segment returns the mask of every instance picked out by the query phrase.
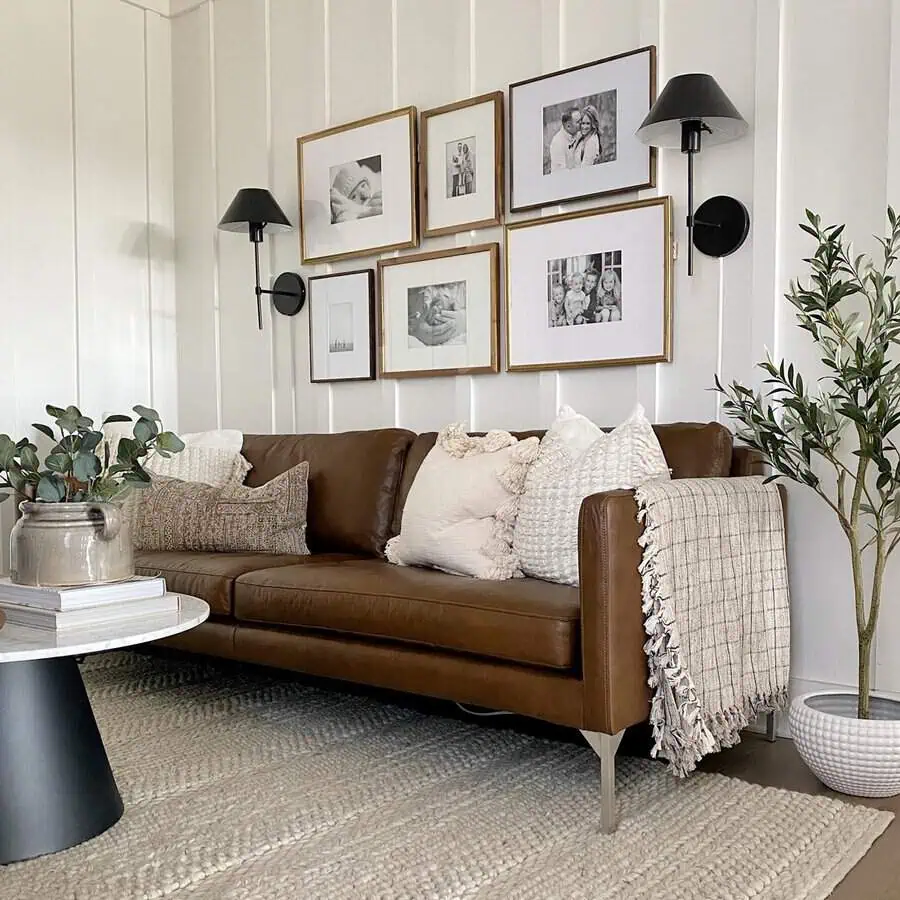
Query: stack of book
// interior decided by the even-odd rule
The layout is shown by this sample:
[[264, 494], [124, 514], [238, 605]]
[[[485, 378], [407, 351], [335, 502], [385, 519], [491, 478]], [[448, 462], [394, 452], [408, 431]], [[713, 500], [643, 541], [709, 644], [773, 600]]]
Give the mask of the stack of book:
[[0, 618], [5, 614], [6, 624], [40, 629], [58, 633], [67, 633], [74, 630], [115, 625], [137, 619], [176, 611], [179, 606], [179, 595], [167, 593], [164, 578], [136, 576], [129, 580], [115, 583], [68, 588], [36, 587], [11, 583], [10, 578], [0, 578]]

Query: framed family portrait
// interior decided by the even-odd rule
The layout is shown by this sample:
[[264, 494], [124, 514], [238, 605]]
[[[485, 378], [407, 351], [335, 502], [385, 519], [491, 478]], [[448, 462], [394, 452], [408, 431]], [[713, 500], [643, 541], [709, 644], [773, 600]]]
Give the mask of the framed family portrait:
[[499, 91], [422, 112], [421, 141], [420, 205], [423, 222], [423, 237], [431, 237], [500, 224], [503, 210], [503, 92]]
[[374, 270], [368, 269], [312, 277], [308, 279], [309, 303], [310, 383], [368, 380], [375, 379], [375, 283]]
[[381, 338], [380, 373], [383, 377], [412, 377], [498, 372], [499, 243], [487, 244], [379, 260], [378, 264]]
[[510, 120], [511, 210], [515, 211], [654, 186], [656, 178], [656, 152], [634, 136], [656, 97], [656, 48], [651, 46], [511, 85], [509, 91]]
[[672, 197], [663, 197], [515, 223], [506, 227], [507, 270], [506, 275], [507, 371], [523, 371], [664, 362], [671, 361], [672, 301]]
[[301, 258], [306, 265], [416, 246], [418, 242], [416, 208], [416, 108], [407, 107], [298, 138]]

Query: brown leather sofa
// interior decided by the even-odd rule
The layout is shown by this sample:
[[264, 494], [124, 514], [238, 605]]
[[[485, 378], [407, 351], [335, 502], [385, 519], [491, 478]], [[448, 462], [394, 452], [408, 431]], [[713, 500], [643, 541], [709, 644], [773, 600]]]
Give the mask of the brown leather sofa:
[[[197, 595], [211, 604], [209, 621], [164, 643], [176, 648], [425, 695], [520, 714], [580, 729], [603, 760], [604, 825], [614, 825], [613, 756], [624, 728], [646, 721], [649, 701], [641, 605], [637, 511], [632, 491], [596, 494], [583, 501], [579, 526], [580, 588], [525, 578], [501, 582], [481, 581], [424, 569], [393, 566], [382, 559], [385, 542], [399, 531], [403, 505], [418, 468], [437, 437], [396, 428], [336, 434], [246, 435], [242, 452], [253, 466], [246, 484], [259, 486], [303, 459], [310, 463], [307, 557], [176, 552], [140, 553], [137, 562], [142, 573], [163, 573], [171, 591]], [[717, 423], [660, 425], [655, 429], [675, 478], [755, 474], [760, 459], [747, 448], [733, 447], [731, 433]]]

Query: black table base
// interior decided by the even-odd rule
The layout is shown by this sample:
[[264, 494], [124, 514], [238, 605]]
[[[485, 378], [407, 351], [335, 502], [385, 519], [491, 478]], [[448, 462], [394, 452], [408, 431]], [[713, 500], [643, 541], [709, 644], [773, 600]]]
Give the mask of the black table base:
[[0, 663], [0, 864], [7, 864], [66, 849], [94, 837], [111, 827], [122, 816], [123, 806], [75, 658], [65, 657], [42, 660]]

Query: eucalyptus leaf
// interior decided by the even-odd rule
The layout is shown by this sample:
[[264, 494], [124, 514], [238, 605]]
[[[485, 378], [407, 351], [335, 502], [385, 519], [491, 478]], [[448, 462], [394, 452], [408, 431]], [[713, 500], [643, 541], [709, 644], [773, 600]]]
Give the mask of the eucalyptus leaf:
[[75, 456], [73, 463], [72, 472], [74, 478], [83, 483], [90, 482], [100, 474], [101, 466], [99, 458], [92, 453], [80, 452]]
[[152, 422], [146, 418], [142, 417], [135, 423], [133, 431], [135, 439], [145, 444], [149, 442], [153, 437]]
[[140, 417], [148, 419], [154, 422], [159, 422], [160, 418], [158, 412], [151, 408], [141, 405], [135, 405], [132, 410]]
[[63, 473], [70, 472], [72, 463], [71, 457], [66, 454], [58, 453], [60, 454], [51, 454], [46, 457], [45, 462], [46, 468], [52, 472]]
[[65, 499], [66, 493], [65, 484], [56, 476], [52, 475], [48, 475], [41, 478], [37, 487], [37, 497], [47, 502], [59, 502]]
[[33, 423], [32, 427], [44, 435], [52, 440], [55, 440], [55, 436], [53, 430], [48, 426], [42, 423]]

